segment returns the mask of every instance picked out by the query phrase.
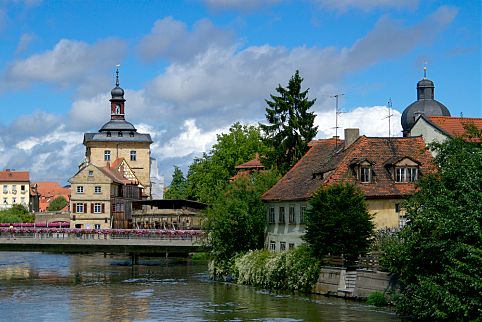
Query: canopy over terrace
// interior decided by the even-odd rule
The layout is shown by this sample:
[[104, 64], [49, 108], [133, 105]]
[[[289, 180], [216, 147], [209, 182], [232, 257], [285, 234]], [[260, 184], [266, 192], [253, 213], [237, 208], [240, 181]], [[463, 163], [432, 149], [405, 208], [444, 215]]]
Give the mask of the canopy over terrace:
[[201, 211], [207, 207], [207, 204], [189, 200], [176, 200], [164, 199], [162, 200], [149, 200], [135, 201], [132, 203], [133, 209], [133, 214], [132, 219], [134, 228], [151, 229], [201, 229], [202, 216]]

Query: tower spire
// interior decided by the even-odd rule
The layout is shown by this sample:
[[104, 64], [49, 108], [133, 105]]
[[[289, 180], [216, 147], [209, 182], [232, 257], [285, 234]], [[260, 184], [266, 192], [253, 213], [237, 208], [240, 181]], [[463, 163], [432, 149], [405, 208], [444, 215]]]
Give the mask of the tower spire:
[[424, 69], [424, 79], [427, 79], [427, 67], [425, 62]]
[[116, 67], [116, 85], [118, 88], [119, 84], [119, 70], [120, 64], [117, 64]]

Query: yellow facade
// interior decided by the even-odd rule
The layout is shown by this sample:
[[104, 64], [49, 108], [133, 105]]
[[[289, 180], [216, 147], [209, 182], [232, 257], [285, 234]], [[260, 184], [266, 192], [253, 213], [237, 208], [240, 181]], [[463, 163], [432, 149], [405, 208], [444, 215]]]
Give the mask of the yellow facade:
[[113, 181], [99, 169], [92, 165], [88, 165], [69, 180], [71, 184], [71, 198], [70, 202], [71, 216], [71, 227], [89, 229], [105, 229], [111, 227], [111, 206], [110, 202], [111, 198], [111, 193]]
[[375, 229], [392, 228], [399, 228], [405, 221], [405, 210], [401, 207], [404, 199], [371, 199], [367, 201], [367, 206], [369, 213], [374, 214], [372, 222], [373, 221], [375, 225]]
[[[150, 143], [144, 142], [89, 142], [86, 144], [87, 148], [86, 156], [88, 162], [96, 166], [101, 167], [106, 166], [108, 161], [111, 165], [117, 158], [124, 158], [127, 163], [132, 170], [142, 186], [144, 187], [144, 194], [150, 197]], [[110, 161], [106, 160], [106, 151], [109, 151]], [[131, 158], [132, 152], [135, 152], [135, 159]]]
[[30, 183], [27, 181], [0, 181], [0, 209], [7, 209], [11, 207], [15, 204], [21, 204], [28, 209], [30, 201]]

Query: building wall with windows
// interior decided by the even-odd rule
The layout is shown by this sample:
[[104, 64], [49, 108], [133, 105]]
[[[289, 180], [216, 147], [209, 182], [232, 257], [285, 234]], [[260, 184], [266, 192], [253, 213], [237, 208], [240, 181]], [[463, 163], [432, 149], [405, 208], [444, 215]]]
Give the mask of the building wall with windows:
[[[120, 144], [117, 142], [89, 142], [87, 145], [87, 161], [92, 164], [101, 167], [106, 166], [107, 162], [111, 163], [120, 158], [124, 158], [136, 176], [140, 184], [144, 187], [144, 194], [150, 195], [150, 143], [138, 142], [124, 142]], [[108, 151], [109, 160], [106, 157], [106, 151]]]
[[29, 172], [25, 171], [17, 171], [6, 169], [8, 170], [0, 171], [0, 209], [6, 209], [10, 208], [15, 204], [21, 204], [28, 209], [30, 201], [30, 187]]
[[70, 202], [71, 218], [71, 227], [80, 228], [92, 229], [96, 228], [100, 229], [111, 228], [111, 192], [114, 181], [98, 168], [93, 165], [88, 165], [82, 169], [73, 177], [69, 181], [71, 184], [71, 198]]
[[[401, 205], [406, 198], [415, 192], [417, 180], [423, 175], [436, 170], [432, 156], [425, 148], [425, 143], [422, 137], [387, 138], [358, 136], [344, 142], [339, 140], [335, 143], [333, 139], [318, 140], [312, 143], [307, 153], [268, 191], [262, 196], [267, 208], [268, 227], [265, 243], [267, 248], [277, 251], [289, 248], [290, 244], [298, 245], [302, 242], [301, 238], [304, 232], [304, 225], [297, 219], [302, 205], [308, 206], [310, 198], [322, 187], [341, 182], [351, 183], [358, 187], [365, 197], [368, 211], [374, 215], [373, 219], [376, 229], [399, 228], [405, 224], [405, 212]], [[295, 205], [295, 222], [290, 224], [289, 211], [290, 205]], [[345, 138], [350, 137], [349, 133], [345, 133]]]

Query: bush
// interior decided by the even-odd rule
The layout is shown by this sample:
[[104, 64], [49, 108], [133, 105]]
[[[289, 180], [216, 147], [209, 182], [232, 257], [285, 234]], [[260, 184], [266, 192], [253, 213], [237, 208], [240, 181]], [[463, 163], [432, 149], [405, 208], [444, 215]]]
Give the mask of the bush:
[[316, 258], [312, 256], [309, 249], [306, 245], [302, 245], [295, 249], [286, 252], [274, 253], [264, 250], [250, 251], [244, 255], [236, 259], [234, 263], [234, 273], [238, 283], [270, 289], [280, 289], [305, 291], [310, 291], [313, 287], [318, 279], [320, 271], [320, 263]]
[[0, 211], [0, 222], [3, 223], [29, 223], [34, 222], [35, 219], [33, 214], [29, 213], [29, 212], [24, 206], [19, 204], [14, 204], [11, 208]]
[[388, 303], [384, 293], [380, 292], [374, 292], [370, 294], [367, 299], [367, 304], [379, 307], [388, 305]]

